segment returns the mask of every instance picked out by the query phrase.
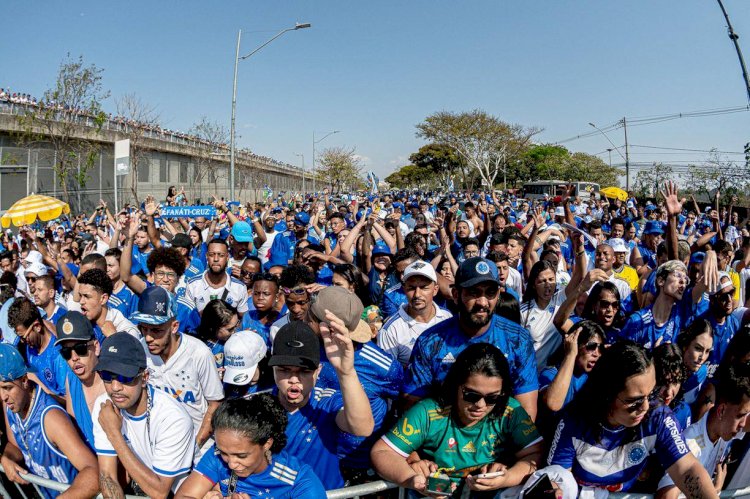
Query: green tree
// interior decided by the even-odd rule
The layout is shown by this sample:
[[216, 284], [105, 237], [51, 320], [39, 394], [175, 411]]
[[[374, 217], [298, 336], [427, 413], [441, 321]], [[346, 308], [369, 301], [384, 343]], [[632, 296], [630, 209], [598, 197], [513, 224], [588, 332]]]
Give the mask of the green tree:
[[432, 143], [421, 147], [417, 152], [410, 155], [409, 159], [414, 166], [421, 167], [420, 174], [427, 174], [431, 173], [437, 176], [440, 185], [447, 186], [451, 177], [456, 173], [463, 170], [465, 166], [460, 157], [454, 148], [444, 144]]
[[[217, 147], [198, 147], [195, 159], [192, 178], [194, 182], [192, 190], [193, 198], [202, 198], [202, 189], [203, 181], [206, 177], [214, 189], [214, 196], [218, 193], [219, 180], [226, 178], [228, 169], [229, 151], [225, 149], [219, 149], [217, 145], [229, 143], [229, 133], [226, 127], [215, 121], [211, 121], [204, 115], [198, 122], [194, 123], [190, 129], [189, 133], [208, 143], [215, 145]], [[194, 192], [196, 184], [198, 188], [198, 194]]]
[[362, 185], [361, 172], [362, 167], [360, 158], [355, 153], [355, 148], [335, 147], [325, 149], [318, 155], [317, 160], [319, 165], [316, 171], [317, 180], [325, 185], [328, 185], [332, 193], [337, 193], [349, 189], [354, 190]]
[[667, 180], [673, 180], [673, 170], [671, 165], [654, 162], [652, 167], [640, 170], [637, 174], [635, 178], [634, 186], [637, 196], [642, 197], [656, 196], [656, 195]]
[[483, 184], [491, 188], [495, 183], [499, 173], [506, 173], [509, 166], [517, 161], [521, 153], [530, 145], [532, 137], [542, 131], [534, 126], [528, 128], [518, 124], [510, 124], [480, 109], [467, 112], [455, 113], [444, 111], [434, 113], [417, 125], [417, 136], [435, 142], [453, 147], [458, 155], [468, 166], [479, 174]]
[[427, 184], [431, 184], [430, 180], [435, 178], [434, 172], [429, 168], [412, 164], [402, 167], [385, 178], [386, 182], [399, 189], [405, 189], [413, 187], [418, 187]]
[[102, 102], [109, 97], [109, 92], [102, 88], [102, 69], [93, 64], [87, 65], [82, 56], [72, 60], [69, 53], [67, 58], [60, 64], [54, 87], [45, 91], [37, 107], [28, 106], [24, 115], [19, 117], [19, 123], [22, 130], [18, 141], [27, 145], [44, 142], [50, 143], [55, 153], [55, 160], [53, 168], [62, 191], [65, 202], [71, 203], [70, 188], [76, 190], [84, 188], [90, 176], [88, 172], [94, 166], [100, 151], [100, 143], [96, 140], [107, 118], [102, 109]]

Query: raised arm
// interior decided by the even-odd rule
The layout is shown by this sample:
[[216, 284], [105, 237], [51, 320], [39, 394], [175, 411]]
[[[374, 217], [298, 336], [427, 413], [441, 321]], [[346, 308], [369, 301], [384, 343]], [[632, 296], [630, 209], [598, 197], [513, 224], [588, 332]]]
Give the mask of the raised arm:
[[155, 226], [154, 217], [158, 209], [158, 205], [153, 197], [149, 195], [144, 205], [145, 212], [147, 219], [147, 232], [150, 242], [156, 249], [162, 246], [161, 240], [159, 236], [159, 233]]
[[120, 278], [133, 292], [139, 295], [146, 289], [146, 284], [139, 277], [132, 275], [132, 262], [133, 240], [138, 230], [137, 215], [135, 220], [132, 216], [127, 219], [123, 228], [126, 233], [125, 243], [121, 253], [120, 262]]
[[668, 258], [670, 260], [674, 260], [678, 259], [678, 238], [677, 229], [678, 217], [682, 210], [682, 204], [678, 197], [677, 185], [672, 180], [665, 183], [662, 193], [665, 200], [665, 205], [668, 217], [666, 242]]

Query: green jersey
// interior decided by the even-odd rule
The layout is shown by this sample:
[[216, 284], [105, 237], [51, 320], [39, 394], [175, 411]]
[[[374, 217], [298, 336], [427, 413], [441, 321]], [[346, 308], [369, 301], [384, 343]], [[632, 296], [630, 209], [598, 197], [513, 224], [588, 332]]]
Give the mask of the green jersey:
[[450, 475], [464, 475], [486, 463], [501, 462], [509, 467], [515, 464], [515, 453], [540, 441], [541, 438], [534, 423], [518, 401], [511, 397], [501, 418], [486, 418], [469, 427], [464, 426], [452, 416], [450, 407], [441, 408], [434, 399], [424, 399], [415, 405], [404, 414], [393, 429], [382, 437], [387, 444], [405, 458], [413, 451], [417, 451], [425, 458], [435, 462], [439, 468], [451, 469]]

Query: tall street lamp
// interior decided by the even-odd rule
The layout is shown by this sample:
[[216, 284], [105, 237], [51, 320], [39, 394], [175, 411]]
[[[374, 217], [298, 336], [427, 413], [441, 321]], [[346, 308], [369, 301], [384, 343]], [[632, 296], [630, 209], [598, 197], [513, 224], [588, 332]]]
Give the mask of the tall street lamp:
[[316, 141], [315, 136], [316, 131], [313, 131], [313, 156], [312, 161], [313, 161], [312, 165], [313, 183], [313, 192], [316, 192], [316, 176], [315, 172], [316, 164], [316, 150], [315, 146], [329, 136], [340, 132], [338, 129], [333, 131], [329, 132], [321, 138]]
[[[237, 78], [238, 64], [240, 60], [244, 60], [250, 57], [279, 37], [287, 32], [311, 27], [311, 23], [296, 23], [294, 27], [285, 29], [281, 31], [264, 43], [246, 55], [240, 57], [239, 53], [240, 49], [241, 35], [241, 28], [238, 32], [234, 70], [231, 117], [230, 138], [230, 170], [229, 174], [230, 190], [230, 200], [234, 200], [235, 186], [235, 128], [236, 108]], [[252, 180], [250, 180], [250, 188], [252, 191]]]
[[[593, 123], [589, 122], [588, 124], [601, 133], [613, 147], [618, 153], [626, 163], [626, 191], [630, 192], [629, 191], [629, 163], [628, 159], [624, 156], [620, 150], [612, 141], [605, 132], [598, 127]], [[607, 149], [610, 153], [610, 167], [611, 165], [611, 150]]]
[[301, 169], [302, 167], [302, 188], [303, 196], [305, 193], [305, 165], [304, 154], [300, 153], [295, 153], [294, 152], [295, 156], [301, 157], [302, 164]]

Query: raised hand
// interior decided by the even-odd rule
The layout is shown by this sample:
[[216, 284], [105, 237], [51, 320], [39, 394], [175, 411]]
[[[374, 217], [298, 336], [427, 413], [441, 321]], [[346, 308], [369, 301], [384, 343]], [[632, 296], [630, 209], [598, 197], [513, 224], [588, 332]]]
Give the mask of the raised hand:
[[152, 217], [156, 214], [158, 209], [158, 205], [155, 200], [153, 196], [148, 196], [144, 205], [145, 212], [147, 216]]
[[327, 357], [329, 362], [339, 374], [349, 374], [354, 372], [354, 347], [347, 328], [344, 324], [342, 320], [329, 311], [325, 309], [325, 322], [320, 322], [320, 331]]
[[678, 216], [682, 211], [682, 204], [678, 197], [678, 192], [676, 183], [672, 181], [667, 181], [665, 184], [664, 189], [661, 193], [664, 198], [664, 204], [667, 210], [668, 215], [672, 217]]

